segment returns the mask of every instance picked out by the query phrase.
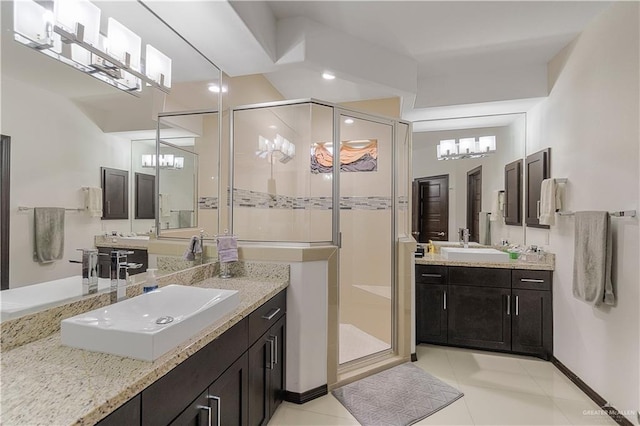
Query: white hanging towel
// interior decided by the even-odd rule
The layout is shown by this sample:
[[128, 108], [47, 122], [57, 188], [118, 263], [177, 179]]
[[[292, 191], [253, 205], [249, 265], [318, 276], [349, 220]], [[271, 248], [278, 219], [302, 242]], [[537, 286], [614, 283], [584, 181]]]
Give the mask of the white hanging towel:
[[497, 190], [492, 192], [491, 199], [491, 204], [490, 221], [498, 221], [502, 218], [502, 214], [501, 195], [501, 191]]
[[539, 223], [543, 225], [555, 225], [555, 213], [562, 208], [562, 205], [560, 193], [558, 185], [553, 177], [549, 179], [544, 179], [541, 184], [540, 207], [540, 214]]
[[98, 187], [87, 187], [84, 192], [85, 198], [85, 209], [91, 217], [103, 217], [102, 189]]

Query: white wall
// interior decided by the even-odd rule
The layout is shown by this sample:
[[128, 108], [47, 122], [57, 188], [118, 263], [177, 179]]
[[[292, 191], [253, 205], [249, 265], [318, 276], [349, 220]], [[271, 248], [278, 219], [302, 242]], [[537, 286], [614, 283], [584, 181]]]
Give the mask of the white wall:
[[14, 287], [81, 274], [80, 265], [68, 263], [68, 259], [80, 259], [80, 255], [74, 249], [94, 247], [94, 235], [112, 230], [129, 232], [131, 223], [127, 220], [115, 220], [103, 221], [99, 218], [91, 218], [86, 213], [67, 212], [65, 219], [64, 259], [47, 265], [41, 265], [33, 261], [33, 211], [17, 212], [18, 206], [75, 208], [84, 206], [82, 186], [100, 187], [100, 166], [130, 170], [130, 140], [105, 134], [69, 100], [53, 93], [3, 76], [2, 81], [2, 133], [12, 137], [11, 161], [11, 173], [10, 286]]
[[[527, 114], [527, 153], [551, 146], [551, 176], [568, 178], [566, 208], [573, 211], [638, 209], [639, 179], [639, 92], [639, 4], [634, 1], [614, 4], [600, 16], [569, 46], [549, 63], [549, 73], [551, 89], [549, 97]], [[572, 296], [572, 267], [574, 248], [574, 220], [564, 216], [549, 230], [527, 229], [527, 244], [544, 244], [557, 255], [554, 278], [554, 355], [618, 410], [631, 411], [640, 407], [639, 293], [638, 274], [639, 244], [638, 219], [612, 219], [614, 235], [613, 279], [616, 293], [617, 305], [609, 308], [594, 308]], [[630, 421], [637, 422], [636, 416], [626, 413]]]

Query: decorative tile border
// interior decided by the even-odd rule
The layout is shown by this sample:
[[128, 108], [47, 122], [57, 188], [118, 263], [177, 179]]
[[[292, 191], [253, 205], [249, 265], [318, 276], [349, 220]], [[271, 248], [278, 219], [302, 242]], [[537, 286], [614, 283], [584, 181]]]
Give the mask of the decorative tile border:
[[218, 203], [219, 205], [218, 197], [199, 197], [198, 202], [198, 208], [201, 209], [218, 209]]
[[[333, 206], [333, 202], [332, 197], [292, 197], [281, 195], [272, 195], [267, 193], [236, 188], [234, 191], [234, 207], [239, 207], [265, 209], [309, 210], [332, 210]], [[389, 210], [392, 206], [391, 197], [377, 196], [355, 196], [353, 197], [341, 197], [340, 202], [340, 210]]]

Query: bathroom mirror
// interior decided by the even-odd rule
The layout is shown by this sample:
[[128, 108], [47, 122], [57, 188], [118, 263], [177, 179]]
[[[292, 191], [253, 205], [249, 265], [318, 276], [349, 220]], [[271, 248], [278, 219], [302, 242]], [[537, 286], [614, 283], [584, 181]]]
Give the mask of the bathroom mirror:
[[[144, 144], [136, 141], [149, 140], [154, 154], [160, 114], [178, 111], [210, 111], [209, 119], [218, 127], [219, 94], [208, 89], [213, 84], [220, 84], [221, 74], [214, 64], [193, 48], [154, 15], [140, 2], [96, 2], [101, 11], [100, 33], [107, 33], [107, 20], [112, 17], [140, 36], [143, 56], [147, 43], [171, 59], [171, 86], [168, 94], [143, 82], [140, 92], [129, 93], [97, 79], [76, 68], [15, 41], [13, 35], [13, 1], [1, 1], [1, 33], [2, 133], [12, 137], [9, 260], [9, 289], [71, 277], [80, 277], [82, 266], [68, 261], [81, 259], [76, 249], [94, 247], [94, 236], [115, 232], [125, 235], [133, 232], [147, 234], [155, 223], [155, 219], [135, 218], [135, 190], [130, 190], [130, 219], [104, 221], [83, 211], [85, 201], [83, 187], [100, 187], [100, 166], [130, 171], [130, 187], [135, 184], [135, 175], [156, 176], [151, 168], [144, 168], [135, 157]], [[34, 207], [65, 207], [64, 257], [49, 264], [40, 264], [33, 261]], [[189, 163], [198, 171], [198, 156], [217, 166], [210, 171], [209, 181], [217, 185], [218, 138], [216, 130], [206, 139], [212, 146], [199, 146], [185, 156], [185, 169]], [[180, 208], [197, 210], [198, 188], [192, 174], [187, 189], [191, 206]], [[77, 295], [69, 293], [57, 295], [61, 302]], [[71, 55], [73, 50], [64, 44], [62, 54]], [[38, 2], [42, 7], [52, 9], [52, 2]], [[185, 134], [167, 135], [162, 138], [181, 137]], [[171, 127], [184, 130], [180, 122]], [[141, 184], [149, 188], [150, 183], [146, 181]]]
[[[420, 232], [417, 239], [421, 242], [434, 241], [458, 241], [458, 228], [470, 228], [472, 241], [488, 244], [500, 244], [504, 239], [511, 243], [525, 244], [525, 230], [523, 226], [506, 225], [501, 207], [504, 199], [499, 191], [505, 191], [505, 165], [525, 157], [525, 114], [520, 113], [413, 122], [413, 166], [414, 191], [413, 232]], [[456, 151], [467, 153], [465, 145], [487, 136], [495, 136], [496, 150], [490, 153], [460, 156], [465, 158], [438, 160], [438, 148], [440, 144], [440, 154], [444, 156], [449, 146], [451, 155]]]

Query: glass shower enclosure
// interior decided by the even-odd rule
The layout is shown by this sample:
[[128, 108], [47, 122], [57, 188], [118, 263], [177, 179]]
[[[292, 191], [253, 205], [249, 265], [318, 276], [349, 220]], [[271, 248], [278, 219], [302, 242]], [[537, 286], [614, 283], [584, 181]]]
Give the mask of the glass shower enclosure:
[[399, 120], [360, 112], [322, 101], [312, 100], [287, 101], [234, 108], [232, 112], [232, 170], [230, 181], [231, 228], [241, 241], [311, 246], [332, 245], [339, 247], [338, 274], [339, 319], [329, 320], [329, 326], [337, 327], [340, 366], [346, 367], [393, 352], [395, 347], [396, 242], [398, 237], [409, 234], [408, 205], [410, 124]]

